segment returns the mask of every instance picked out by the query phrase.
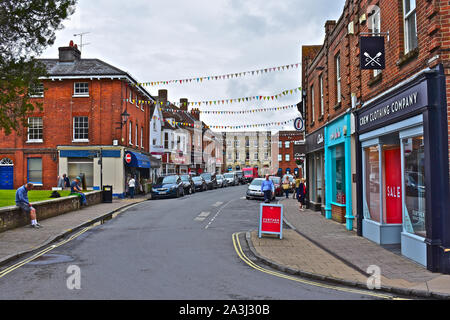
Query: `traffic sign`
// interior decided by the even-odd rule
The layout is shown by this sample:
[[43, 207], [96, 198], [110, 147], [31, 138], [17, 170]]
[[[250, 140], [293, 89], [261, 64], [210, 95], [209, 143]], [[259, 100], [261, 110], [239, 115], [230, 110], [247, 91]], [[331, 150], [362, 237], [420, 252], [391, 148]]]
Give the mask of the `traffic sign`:
[[303, 119], [301, 117], [294, 119], [294, 128], [298, 131], [302, 131], [304, 126]]
[[127, 153], [125, 156], [125, 160], [127, 164], [130, 164], [132, 160], [132, 157], [130, 153]]

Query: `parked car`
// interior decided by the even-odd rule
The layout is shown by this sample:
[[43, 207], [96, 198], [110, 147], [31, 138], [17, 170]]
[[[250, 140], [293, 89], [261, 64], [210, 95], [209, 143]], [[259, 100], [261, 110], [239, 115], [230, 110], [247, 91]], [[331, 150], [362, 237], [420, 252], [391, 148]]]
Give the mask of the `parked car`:
[[[264, 178], [255, 178], [250, 184], [249, 182], [248, 188], [246, 194], [246, 198], [247, 200], [254, 199], [264, 199], [264, 194], [261, 190], [261, 186], [263, 181], [264, 181]], [[272, 191], [272, 197], [271, 201], [275, 199], [275, 195]]]
[[224, 174], [224, 178], [227, 182], [227, 185], [230, 185], [235, 186], [239, 184], [239, 182], [237, 176], [234, 172], [229, 172]]
[[208, 188], [206, 181], [200, 176], [193, 176], [192, 179], [194, 183], [195, 189], [195, 191], [206, 191]]
[[218, 187], [223, 188], [223, 187], [227, 187], [228, 183], [228, 182], [224, 177], [223, 175], [216, 175], [216, 179]]
[[246, 184], [244, 177], [243, 171], [235, 171], [236, 177], [237, 175], [238, 183], [239, 184]]
[[242, 169], [244, 177], [244, 181], [247, 183], [251, 182], [254, 178], [258, 178], [259, 177], [258, 172], [258, 168], [251, 167], [253, 168], [244, 168]]
[[274, 183], [275, 191], [275, 196], [281, 196], [283, 195], [283, 191], [281, 187], [281, 178], [277, 176], [269, 176], [269, 179]]
[[203, 173], [200, 175], [206, 182], [209, 190], [215, 189], [217, 188], [217, 184], [216, 175], [211, 173]]
[[184, 196], [184, 185], [179, 175], [169, 175], [171, 176], [159, 177], [154, 185], [153, 184], [151, 195], [152, 193], [152, 199], [172, 197], [179, 197]]
[[190, 194], [195, 193], [195, 186], [191, 176], [189, 175], [182, 175], [180, 177], [183, 183], [184, 187], [184, 193], [186, 194]]

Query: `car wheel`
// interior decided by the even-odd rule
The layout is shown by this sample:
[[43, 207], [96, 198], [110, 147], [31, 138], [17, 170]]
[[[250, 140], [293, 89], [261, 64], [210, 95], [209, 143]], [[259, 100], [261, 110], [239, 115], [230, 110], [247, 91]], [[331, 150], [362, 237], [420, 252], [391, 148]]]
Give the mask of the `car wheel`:
[[250, 197], [246, 196], [246, 199], [249, 200], [250, 200]]

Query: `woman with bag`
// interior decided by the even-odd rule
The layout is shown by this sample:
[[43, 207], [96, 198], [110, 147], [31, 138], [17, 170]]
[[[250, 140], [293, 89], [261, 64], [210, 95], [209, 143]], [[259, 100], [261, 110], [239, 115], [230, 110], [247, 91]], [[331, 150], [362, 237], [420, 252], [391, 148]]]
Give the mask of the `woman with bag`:
[[290, 181], [288, 176], [285, 176], [285, 177], [282, 183], [282, 188], [286, 195], [286, 199], [290, 198], [289, 197], [289, 191], [291, 187]]
[[303, 211], [304, 211], [305, 202], [306, 190], [305, 180], [303, 177], [299, 186], [299, 194], [300, 210]]

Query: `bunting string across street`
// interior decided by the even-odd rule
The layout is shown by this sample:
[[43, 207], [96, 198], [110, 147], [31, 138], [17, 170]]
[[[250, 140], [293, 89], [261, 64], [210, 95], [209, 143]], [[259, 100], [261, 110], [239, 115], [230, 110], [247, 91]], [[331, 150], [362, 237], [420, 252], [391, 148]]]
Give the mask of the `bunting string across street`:
[[186, 122], [178, 122], [173, 120], [167, 119], [163, 120], [172, 125], [176, 125], [181, 126], [199, 128], [204, 128], [202, 127], [213, 129], [240, 129], [257, 128], [261, 127], [280, 126], [285, 125], [289, 123], [294, 121], [296, 119], [292, 119], [285, 121], [276, 121], [272, 122], [255, 124], [233, 125], [208, 125], [204, 126]]
[[262, 112], [277, 111], [295, 108], [298, 106], [296, 105], [288, 105], [286, 106], [275, 107], [263, 108], [257, 108], [245, 110], [240, 110], [236, 111], [232, 110], [220, 110], [216, 111], [216, 110], [212, 111], [210, 110], [204, 111], [197, 109], [192, 109], [191, 111], [187, 111], [179, 109], [167, 108], [163, 108], [161, 109], [162, 111], [179, 113], [183, 112], [184, 113], [190, 113], [192, 112], [202, 114], [218, 114], [222, 115], [229, 114], [240, 114], [257, 113]]
[[231, 79], [240, 77], [260, 75], [272, 72], [277, 72], [290, 70], [295, 69], [299, 67], [300, 63], [291, 64], [261, 69], [236, 73], [232, 73], [220, 75], [205, 76], [189, 78], [175, 80], [159, 81], [155, 81], [139, 83], [136, 85], [143, 86], [155, 86], [173, 84], [185, 84], [194, 82], [195, 83], [202, 83], [203, 81], [222, 80]]

